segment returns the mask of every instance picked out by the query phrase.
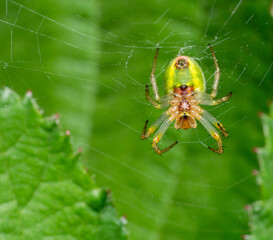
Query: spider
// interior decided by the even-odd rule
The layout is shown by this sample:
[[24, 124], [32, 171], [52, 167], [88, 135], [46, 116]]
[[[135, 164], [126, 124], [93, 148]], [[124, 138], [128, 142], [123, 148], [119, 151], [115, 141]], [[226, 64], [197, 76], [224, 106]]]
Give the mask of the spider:
[[222, 140], [215, 127], [219, 129], [224, 137], [228, 137], [228, 134], [222, 123], [198, 105], [217, 105], [228, 100], [231, 96], [232, 92], [217, 100], [213, 100], [216, 96], [220, 77], [220, 71], [214, 51], [210, 43], [209, 47], [212, 54], [216, 70], [215, 73], [213, 86], [210, 94], [206, 93], [206, 88], [204, 75], [198, 63], [193, 58], [186, 56], [178, 56], [171, 61], [167, 68], [164, 76], [166, 96], [160, 98], [158, 91], [155, 75], [155, 70], [158, 56], [159, 48], [157, 48], [150, 77], [151, 82], [154, 94], [155, 100], [149, 95], [149, 87], [147, 84], [145, 93], [146, 99], [156, 108], [161, 109], [169, 107], [147, 130], [148, 120], [146, 121], [141, 135], [141, 139], [147, 139], [159, 126], [159, 128], [153, 138], [152, 145], [153, 148], [157, 154], [162, 154], [174, 147], [179, 142], [177, 141], [166, 148], [162, 150], [157, 145], [160, 140], [172, 122], [175, 120], [174, 128], [179, 129], [197, 128], [196, 119], [203, 125], [213, 138], [217, 141], [218, 149], [208, 148], [214, 152], [221, 154], [223, 153]]

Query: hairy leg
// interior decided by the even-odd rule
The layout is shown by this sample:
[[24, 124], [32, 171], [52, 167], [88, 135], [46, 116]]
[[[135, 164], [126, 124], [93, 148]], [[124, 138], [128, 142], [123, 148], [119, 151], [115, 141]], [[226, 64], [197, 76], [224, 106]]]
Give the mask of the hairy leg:
[[223, 135], [223, 136], [227, 138], [229, 135], [222, 123], [210, 114], [205, 110], [204, 109], [202, 113], [201, 113], [203, 117], [207, 119], [215, 126], [220, 130]]
[[207, 119], [201, 116], [200, 115], [198, 119], [200, 122], [206, 129], [217, 142], [218, 148], [218, 150], [214, 149], [210, 147], [207, 147], [214, 152], [221, 154], [223, 153], [222, 140], [219, 134], [216, 130], [210, 123]]
[[174, 119], [170, 117], [164, 121], [155, 135], [153, 139], [152, 146], [157, 154], [162, 154], [174, 147], [178, 142], [178, 141], [175, 142], [166, 148], [162, 150], [160, 149], [159, 148], [157, 144], [165, 133], [168, 128]]
[[217, 94], [218, 86], [220, 78], [220, 71], [216, 57], [213, 49], [211, 44], [209, 44], [209, 47], [211, 51], [213, 58], [216, 70], [215, 72], [215, 76], [214, 80], [213, 87], [211, 94], [210, 94], [213, 99]]
[[156, 101], [158, 101], [160, 97], [159, 97], [157, 85], [155, 76], [155, 72], [157, 60], [158, 56], [159, 48], [157, 48], [153, 63], [153, 65], [151, 73], [150, 78], [152, 85], [155, 96]]
[[163, 101], [163, 103], [159, 103], [157, 102], [153, 99], [152, 98], [149, 93], [149, 87], [150, 86], [146, 85], [145, 94], [147, 100], [155, 107], [159, 109], [162, 109], [168, 106], [169, 105], [168, 101]]
[[141, 139], [145, 139], [149, 137], [158, 127], [168, 116], [165, 111], [149, 128], [148, 131], [146, 131], [148, 123], [148, 119], [145, 123], [145, 126], [144, 127], [141, 135]]
[[214, 100], [209, 94], [205, 93], [197, 93], [196, 96], [197, 99], [201, 105], [217, 105], [230, 99], [230, 98], [232, 94], [232, 92], [229, 92], [231, 93], [227, 93], [229, 94], [217, 100]]

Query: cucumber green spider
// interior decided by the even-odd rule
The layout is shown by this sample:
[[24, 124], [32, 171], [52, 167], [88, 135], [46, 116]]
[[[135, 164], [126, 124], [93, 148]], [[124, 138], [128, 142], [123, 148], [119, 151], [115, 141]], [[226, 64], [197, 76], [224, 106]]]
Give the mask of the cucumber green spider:
[[220, 121], [219, 121], [205, 110], [198, 105], [217, 105], [228, 100], [232, 96], [232, 91], [225, 96], [217, 100], [213, 100], [216, 96], [220, 77], [220, 71], [215, 54], [211, 45], [209, 45], [216, 69], [212, 92], [209, 94], [206, 93], [205, 77], [199, 65], [193, 58], [186, 56], [178, 56], [171, 61], [167, 68], [164, 76], [166, 96], [160, 98], [158, 91], [155, 75], [155, 71], [159, 48], [156, 51], [150, 78], [154, 94], [155, 100], [149, 95], [149, 86], [146, 84], [146, 99], [156, 108], [161, 109], [169, 107], [147, 130], [148, 120], [146, 122], [141, 135], [141, 139], [147, 139], [159, 126], [159, 128], [153, 138], [152, 145], [153, 148], [158, 155], [166, 152], [176, 145], [178, 141], [175, 142], [166, 148], [162, 150], [157, 145], [160, 140], [172, 122], [175, 120], [174, 128], [179, 129], [197, 128], [196, 118], [200, 122], [217, 142], [218, 149], [208, 148], [214, 152], [221, 154], [223, 153], [222, 140], [215, 127], [219, 129], [224, 137], [228, 137], [228, 133]]

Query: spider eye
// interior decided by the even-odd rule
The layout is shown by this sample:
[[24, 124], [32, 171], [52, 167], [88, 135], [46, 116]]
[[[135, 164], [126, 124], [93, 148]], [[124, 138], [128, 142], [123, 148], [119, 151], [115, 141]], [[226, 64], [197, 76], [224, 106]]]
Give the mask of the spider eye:
[[187, 60], [188, 59], [183, 58], [179, 58], [176, 62], [175, 64], [176, 68], [182, 69], [187, 68], [189, 64]]

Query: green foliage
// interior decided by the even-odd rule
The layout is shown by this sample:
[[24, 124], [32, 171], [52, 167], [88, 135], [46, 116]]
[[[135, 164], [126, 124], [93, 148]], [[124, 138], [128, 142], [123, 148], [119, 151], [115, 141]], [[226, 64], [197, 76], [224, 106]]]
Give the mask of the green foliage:
[[47, 119], [43, 118], [41, 111], [31, 96], [29, 91], [23, 99], [9, 89], [0, 90], [0, 208], [0, 240], [35, 240], [39, 239], [60, 240], [86, 239], [91, 240], [115, 240], [127, 239], [126, 230], [122, 222], [118, 217], [107, 191], [97, 187], [89, 175], [84, 170], [80, 157], [80, 153], [74, 153], [70, 141], [69, 131], [65, 133], [60, 129], [57, 118], [53, 117]]
[[255, 240], [268, 240], [272, 239], [273, 233], [273, 173], [272, 169], [273, 163], [273, 104], [271, 104], [270, 109], [269, 115], [265, 114], [262, 115], [263, 128], [264, 132], [265, 140], [265, 147], [257, 149], [257, 151], [260, 169], [259, 175], [257, 177], [257, 182], [261, 189], [261, 193], [260, 200], [255, 202], [251, 206], [247, 208], [249, 212], [250, 222], [250, 226], [252, 235], [246, 237], [246, 239]]
[[[234, 240], [249, 232], [248, 217], [243, 207], [259, 198], [252, 171], [258, 167], [256, 155], [251, 151], [254, 147], [262, 146], [264, 140], [258, 112], [267, 110], [266, 100], [272, 99], [272, 38], [273, 22], [269, 11], [271, 1], [251, 0], [210, 0], [204, 1], [190, 0], [127, 0], [123, 1], [111, 0], [16, 0], [22, 7], [10, 0], [1, 2], [0, 15], [0, 40], [1, 44], [0, 65], [0, 85], [12, 88], [22, 95], [29, 89], [33, 90], [37, 101], [46, 114], [59, 113], [64, 129], [69, 129], [76, 145], [82, 146], [86, 166], [95, 174], [98, 185], [109, 187], [114, 194], [116, 207], [120, 215], [127, 214], [130, 240], [197, 240]], [[171, 151], [158, 157], [151, 148], [151, 140], [140, 141], [140, 134], [147, 118], [150, 124], [157, 119], [164, 110], [155, 109], [146, 101], [144, 90], [149, 78], [156, 47], [161, 46], [156, 72], [160, 94], [163, 93], [163, 74], [170, 60], [180, 53], [194, 58], [204, 71], [208, 92], [213, 83], [214, 64], [207, 44], [212, 42], [221, 72], [218, 97], [224, 96], [232, 90], [233, 96], [227, 103], [216, 107], [203, 107], [222, 122], [230, 134], [229, 138], [223, 140], [224, 152], [221, 156], [209, 151], [206, 146], [216, 147], [216, 143], [200, 125], [196, 130], [177, 131], [171, 126], [160, 143], [162, 148], [179, 139], [179, 144]], [[96, 208], [101, 204], [97, 203], [92, 206]], [[5, 7], [8, 2], [8, 15]]]

